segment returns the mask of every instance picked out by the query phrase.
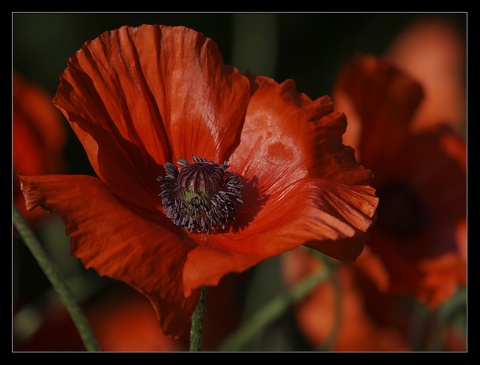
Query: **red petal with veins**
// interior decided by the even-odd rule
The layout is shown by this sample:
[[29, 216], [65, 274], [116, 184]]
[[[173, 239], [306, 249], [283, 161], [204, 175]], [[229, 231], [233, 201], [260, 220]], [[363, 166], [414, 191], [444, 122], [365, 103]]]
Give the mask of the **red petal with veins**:
[[[225, 65], [215, 43], [200, 33], [183, 27], [145, 25], [138, 27], [125, 27], [106, 33], [87, 43], [69, 60], [54, 101], [68, 120], [80, 140], [99, 179], [91, 177], [53, 176], [22, 177], [29, 209], [39, 206], [61, 212], [72, 241], [72, 252], [88, 267], [94, 268], [100, 273], [123, 281], [147, 296], [156, 308], [164, 333], [179, 337], [187, 327], [202, 285], [216, 285], [227, 273], [244, 271], [263, 260], [304, 244], [341, 260], [352, 262], [361, 252], [378, 203], [374, 189], [368, 186], [372, 173], [357, 164], [352, 149], [341, 144], [346, 125], [345, 115], [334, 111], [330, 98], [322, 97], [315, 100], [297, 92], [293, 80], [279, 84], [268, 78], [240, 75], [235, 68]], [[226, 232], [203, 234], [185, 232], [166, 218], [159, 199], [160, 185], [156, 178], [164, 175], [163, 164], [181, 157], [190, 160], [193, 154], [220, 163], [229, 159], [230, 170], [239, 173], [244, 184], [242, 200], [236, 219]]]
[[66, 226], [66, 233], [70, 236], [72, 243], [72, 254], [81, 260], [86, 268], [94, 268], [100, 274], [122, 281], [136, 289], [148, 298], [154, 306], [165, 334], [180, 336], [189, 324], [191, 314], [196, 306], [199, 296], [198, 290], [188, 298], [183, 297], [182, 282], [182, 272], [186, 254], [192, 249], [192, 242], [182, 241], [167, 229], [140, 217], [123, 206], [106, 188], [99, 179], [84, 175], [46, 175], [32, 177], [20, 176], [28, 210], [34, 209], [38, 205], [49, 211], [57, 211], [61, 214]]
[[[186, 295], [203, 284], [216, 285], [224, 274], [232, 271], [241, 272], [268, 258], [304, 244], [327, 254], [340, 260], [352, 262], [362, 251], [366, 237], [365, 232], [371, 224], [377, 202], [372, 188], [364, 186], [350, 186], [326, 180], [314, 179], [304, 179], [293, 184], [284, 191], [268, 198], [265, 204], [253, 221], [243, 230], [222, 235], [199, 235], [199, 245], [189, 253], [184, 272], [184, 282]], [[239, 219], [243, 218], [240, 210]]]
[[83, 145], [96, 173], [116, 196], [133, 206], [155, 213], [155, 204], [150, 204], [160, 192], [156, 176], [164, 174], [162, 165], [168, 161], [176, 162], [179, 157], [191, 160], [192, 154], [222, 162], [228, 158], [238, 138], [249, 98], [249, 81], [232, 67], [224, 65], [221, 54], [213, 41], [202, 34], [183, 27], [167, 27], [156, 25], [143, 25], [139, 27], [125, 27], [104, 33], [94, 40], [87, 42], [69, 61], [54, 99], [55, 104], [69, 121]]

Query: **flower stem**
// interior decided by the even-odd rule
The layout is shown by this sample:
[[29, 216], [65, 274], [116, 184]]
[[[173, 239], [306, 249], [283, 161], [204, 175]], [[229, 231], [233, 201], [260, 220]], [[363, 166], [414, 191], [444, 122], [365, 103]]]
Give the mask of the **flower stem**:
[[18, 232], [36, 260], [62, 301], [69, 313], [79, 333], [87, 351], [99, 351], [97, 342], [94, 336], [87, 319], [80, 307], [76, 302], [72, 293], [66, 284], [56, 266], [51, 261], [18, 209], [14, 203], [12, 215], [14, 224]]
[[410, 344], [413, 351], [422, 351], [425, 333], [425, 329], [427, 324], [429, 315], [429, 311], [425, 304], [415, 301], [413, 303], [413, 309], [411, 326], [410, 331]]
[[189, 351], [193, 352], [197, 351], [201, 351], [202, 344], [203, 330], [203, 324], [205, 301], [205, 296], [206, 288], [202, 286], [199, 301], [195, 310], [192, 317], [192, 322], [190, 334], [190, 346]]

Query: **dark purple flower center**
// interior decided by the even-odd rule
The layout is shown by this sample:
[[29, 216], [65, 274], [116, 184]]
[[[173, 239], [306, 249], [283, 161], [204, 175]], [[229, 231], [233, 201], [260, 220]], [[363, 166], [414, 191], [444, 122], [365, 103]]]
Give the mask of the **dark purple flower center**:
[[219, 228], [225, 229], [228, 223], [234, 221], [238, 206], [243, 203], [241, 199], [242, 187], [237, 174], [226, 171], [229, 166], [226, 161], [220, 166], [216, 163], [193, 155], [194, 162], [190, 163], [184, 159], [179, 159], [177, 164], [181, 167], [180, 171], [174, 164], [167, 162], [164, 166], [166, 177], [158, 177], [162, 190], [160, 194], [166, 215], [177, 225], [192, 232], [198, 232], [209, 233]]

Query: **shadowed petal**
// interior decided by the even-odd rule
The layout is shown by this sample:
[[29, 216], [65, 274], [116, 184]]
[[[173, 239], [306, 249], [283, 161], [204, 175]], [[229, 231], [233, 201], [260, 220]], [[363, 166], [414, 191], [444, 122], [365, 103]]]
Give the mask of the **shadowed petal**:
[[[404, 251], [406, 256], [414, 260], [438, 256], [448, 252], [456, 252], [456, 225], [458, 221], [465, 218], [467, 199], [467, 184], [465, 172], [455, 159], [446, 154], [444, 150], [444, 141], [449, 140], [456, 141], [459, 151], [463, 150], [464, 157], [466, 152], [465, 142], [457, 138], [447, 130], [439, 129], [431, 132], [412, 136], [404, 146], [403, 153], [398, 155], [392, 162], [392, 169], [379, 170], [376, 176], [378, 192], [380, 197], [379, 216], [376, 227], [391, 235], [393, 240], [398, 242], [395, 246], [398, 250]], [[376, 249], [385, 244], [372, 241], [371, 245]], [[404, 202], [404, 208], [395, 202], [400, 199]], [[393, 182], [397, 182], [397, 188], [392, 190]], [[398, 221], [398, 225], [391, 225]]]
[[[366, 166], [374, 170], [383, 164], [390, 164], [390, 158], [400, 150], [409, 132], [408, 126], [414, 113], [422, 99], [423, 93], [420, 85], [393, 66], [385, 59], [380, 59], [370, 56], [359, 55], [342, 69], [338, 78], [335, 83], [333, 95], [336, 107], [339, 111], [346, 113], [350, 124], [355, 126], [347, 128], [346, 135], [347, 140], [357, 140], [349, 133], [361, 133], [359, 146], [354, 145], [356, 150], [360, 147], [361, 155], [357, 152], [357, 158]], [[388, 122], [388, 129], [384, 124]], [[382, 151], [381, 155], [378, 151]]]
[[[466, 241], [460, 223], [465, 220], [466, 208], [466, 142], [445, 125], [439, 124], [443, 120], [426, 119], [424, 124], [412, 128], [412, 121], [421, 100], [420, 85], [386, 59], [380, 59], [370, 56], [357, 56], [343, 71], [336, 84], [336, 104], [349, 115], [349, 121], [356, 121], [358, 129], [350, 131], [358, 134], [360, 158], [361, 163], [373, 170], [376, 175], [373, 183], [380, 201], [378, 208], [378, 218], [367, 243], [375, 254], [382, 259], [390, 277], [390, 291], [394, 293], [411, 292], [433, 308], [449, 298], [457, 286], [464, 284], [466, 269], [465, 251]], [[443, 112], [437, 109], [434, 114], [438, 116]]]
[[434, 309], [449, 299], [455, 292], [459, 285], [466, 285], [466, 261], [461, 257], [455, 253], [449, 253], [436, 258], [421, 261], [418, 265], [421, 277], [420, 286], [418, 293], [419, 299], [425, 302], [430, 308]]
[[156, 311], [164, 333], [175, 337], [182, 335], [199, 298], [199, 292], [193, 293], [188, 299], [183, 296], [182, 285], [182, 270], [186, 255], [191, 248], [191, 243], [182, 241], [166, 229], [134, 214], [118, 202], [97, 178], [83, 175], [46, 175], [32, 177], [20, 176], [28, 210], [40, 206], [48, 211], [55, 210], [61, 214], [66, 226], [66, 233], [71, 237], [71, 248], [73, 255], [82, 260], [85, 268], [93, 268], [100, 274], [125, 282], [146, 296], [152, 303]]
[[368, 245], [366, 245], [361, 255], [357, 259], [353, 265], [358, 269], [367, 277], [372, 281], [380, 292], [384, 292], [388, 290], [390, 283], [388, 272], [385, 266], [381, 257], [372, 252], [372, 251]]
[[441, 17], [422, 17], [408, 26], [390, 45], [388, 53], [394, 64], [422, 85], [425, 91], [425, 98], [413, 117], [412, 128], [414, 132], [439, 123], [447, 123], [459, 132], [465, 127], [466, 115], [466, 36], [456, 24]]
[[[99, 125], [92, 125], [91, 130], [101, 144], [89, 134], [74, 126], [77, 134], [83, 142], [86, 150], [95, 151], [99, 165], [108, 167], [105, 184], [110, 192], [125, 205], [134, 210], [143, 217], [149, 219], [155, 223], [171, 224], [170, 220], [166, 218], [161, 205], [161, 200], [158, 195], [161, 189], [156, 178], [164, 173], [162, 167], [158, 165], [148, 156], [142, 155], [141, 150], [132, 143], [124, 139], [117, 139]], [[115, 145], [119, 148], [111, 148]]]
[[462, 231], [461, 222], [465, 221], [467, 203], [465, 166], [466, 144], [447, 129], [437, 128], [436, 130], [414, 135], [405, 143], [402, 153], [392, 160], [392, 168], [378, 170], [378, 195], [380, 199], [377, 222], [370, 234], [369, 245], [382, 258], [391, 277], [391, 292], [412, 292], [433, 308], [449, 298], [457, 286], [465, 284], [466, 266], [466, 237], [458, 233]]
[[366, 237], [365, 233], [371, 224], [377, 203], [373, 189], [365, 186], [349, 186], [332, 181], [316, 179], [304, 179], [290, 186], [286, 191], [270, 197], [254, 222], [238, 234], [232, 232], [222, 235], [201, 235], [197, 240], [200, 245], [189, 253], [184, 272], [184, 283], [186, 294], [202, 285], [215, 285], [226, 273], [243, 271], [263, 260], [304, 244], [340, 260], [352, 262], [362, 251]]
[[179, 341], [165, 336], [156, 322], [155, 313], [152, 307], [146, 298], [127, 286], [120, 286], [106, 291], [94, 300], [92, 304], [87, 307], [87, 314], [90, 322], [99, 344], [101, 351], [130, 352], [185, 351], [185, 346]]

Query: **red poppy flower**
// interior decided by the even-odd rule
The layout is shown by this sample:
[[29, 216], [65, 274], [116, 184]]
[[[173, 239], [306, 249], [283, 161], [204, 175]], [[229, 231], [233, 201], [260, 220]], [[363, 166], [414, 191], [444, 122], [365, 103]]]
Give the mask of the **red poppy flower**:
[[375, 173], [373, 183], [379, 197], [378, 218], [369, 236], [368, 245], [381, 259], [389, 275], [391, 292], [412, 293], [433, 307], [448, 299], [459, 285], [464, 285], [466, 280], [466, 241], [465, 237], [466, 197], [466, 142], [440, 123], [419, 131], [411, 131], [412, 117], [422, 101], [422, 87], [385, 59], [359, 55], [343, 69], [335, 85], [334, 95], [337, 107], [349, 116], [349, 124], [355, 127], [346, 131], [346, 139], [355, 146], [358, 159]]
[[62, 175], [21, 177], [28, 210], [37, 207], [61, 212], [72, 243], [72, 253], [101, 274], [123, 281], [147, 296], [155, 308], [164, 333], [176, 337], [182, 335], [188, 326], [202, 286], [215, 286], [227, 273], [244, 271], [265, 259], [305, 244], [339, 259], [351, 262], [360, 254], [375, 212], [377, 200], [369, 184], [371, 172], [356, 163], [352, 149], [341, 144], [347, 121], [342, 113], [335, 112], [330, 98], [326, 96], [313, 100], [296, 90], [295, 83], [291, 80], [278, 84], [271, 78], [240, 74], [237, 69], [224, 64], [216, 44], [202, 34], [186, 28], [155, 25], [143, 25], [109, 31], [86, 43], [68, 62], [53, 102], [62, 111], [80, 140], [98, 177]]
[[63, 155], [63, 150], [67, 137], [66, 128], [60, 112], [53, 106], [50, 96], [42, 87], [23, 78], [19, 73], [15, 72], [13, 76], [12, 88], [13, 96], [12, 147], [13, 163], [13, 186], [14, 202], [20, 211], [30, 224], [35, 225], [41, 217], [45, 217], [45, 211], [39, 210], [29, 212], [25, 208], [25, 200], [20, 188], [20, 182], [16, 173], [32, 175], [37, 174], [59, 173], [65, 170], [65, 161]]

